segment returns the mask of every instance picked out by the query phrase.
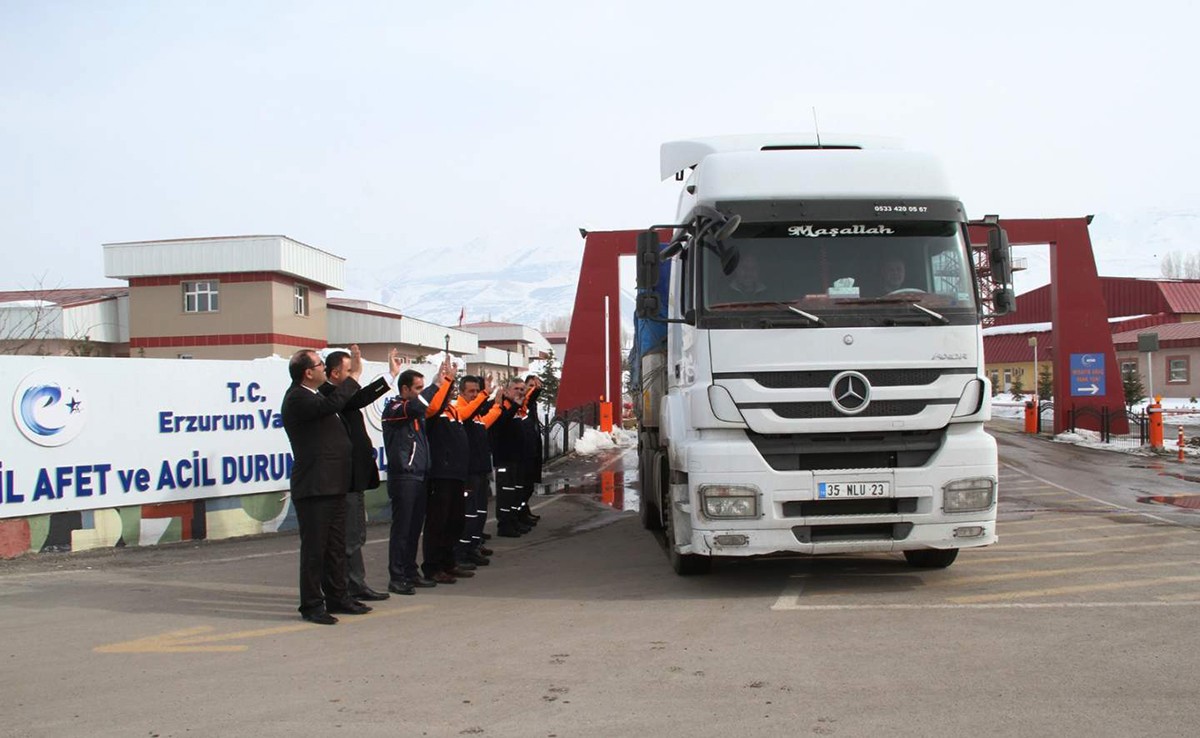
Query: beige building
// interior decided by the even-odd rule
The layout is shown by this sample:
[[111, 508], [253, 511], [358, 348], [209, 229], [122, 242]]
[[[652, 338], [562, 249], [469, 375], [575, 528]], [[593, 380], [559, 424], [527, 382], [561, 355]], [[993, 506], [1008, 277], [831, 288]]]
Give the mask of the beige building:
[[329, 289], [342, 289], [344, 278], [344, 259], [283, 236], [270, 235], [114, 243], [104, 245], [105, 276], [129, 280], [129, 347], [132, 356], [160, 358], [245, 359], [273, 355], [287, 356], [301, 348], [321, 349], [326, 345], [327, 327], [326, 296]]
[[550, 344], [540, 332], [531, 327], [513, 323], [488, 321], [460, 325], [461, 330], [470, 332], [478, 337], [479, 349], [477, 353], [465, 357], [468, 374], [485, 375], [490, 372], [500, 377], [529, 374], [531, 362], [547, 358], [551, 349]]

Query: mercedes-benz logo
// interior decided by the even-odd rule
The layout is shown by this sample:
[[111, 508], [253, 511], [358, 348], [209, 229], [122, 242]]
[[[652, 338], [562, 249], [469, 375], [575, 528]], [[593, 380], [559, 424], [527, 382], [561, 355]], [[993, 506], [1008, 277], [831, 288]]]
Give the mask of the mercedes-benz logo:
[[865, 375], [855, 371], [844, 371], [835, 376], [830, 386], [830, 390], [834, 407], [843, 414], [854, 415], [862, 412], [870, 404], [871, 386]]

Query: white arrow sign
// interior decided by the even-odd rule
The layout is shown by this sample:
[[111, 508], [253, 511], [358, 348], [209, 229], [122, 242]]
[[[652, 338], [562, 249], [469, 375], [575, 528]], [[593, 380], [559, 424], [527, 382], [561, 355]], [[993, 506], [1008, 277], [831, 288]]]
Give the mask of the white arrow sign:
[[1098, 393], [1100, 388], [1094, 383], [1089, 386], [1082, 386], [1078, 388], [1078, 392], [1094, 395]]

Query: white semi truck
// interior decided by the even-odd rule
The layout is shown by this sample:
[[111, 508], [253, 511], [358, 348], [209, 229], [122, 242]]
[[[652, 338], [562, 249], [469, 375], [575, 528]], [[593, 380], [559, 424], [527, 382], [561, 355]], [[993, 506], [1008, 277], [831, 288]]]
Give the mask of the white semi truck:
[[988, 267], [997, 290], [981, 299], [967, 233], [968, 217], [935, 158], [902, 149], [887, 139], [801, 135], [723, 137], [667, 143], [661, 149], [661, 176], [683, 181], [676, 221], [640, 234], [638, 241], [638, 316], [633, 363], [638, 415], [642, 522], [648, 529], [664, 529], [672, 566], [678, 574], [704, 573], [715, 557], [901, 552], [914, 567], [949, 567], [961, 548], [989, 545], [996, 539], [997, 447], [983, 425], [990, 416], [990, 387], [983, 371], [982, 316], [1008, 312], [1013, 306], [1009, 245], [998, 225], [989, 221]]

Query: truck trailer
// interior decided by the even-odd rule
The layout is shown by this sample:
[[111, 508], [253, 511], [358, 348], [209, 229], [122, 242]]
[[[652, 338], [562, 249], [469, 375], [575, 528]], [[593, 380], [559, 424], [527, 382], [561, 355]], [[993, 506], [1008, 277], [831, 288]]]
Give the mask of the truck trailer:
[[[1008, 241], [992, 218], [975, 224], [988, 227], [987, 258], [977, 265], [969, 238], [967, 214], [934, 156], [905, 150], [890, 139], [803, 135], [723, 136], [666, 143], [661, 147], [661, 175], [682, 182], [676, 219], [638, 236], [638, 294], [631, 376], [637, 412], [642, 524], [663, 531], [673, 569], [682, 575], [708, 572], [713, 558], [899, 552], [916, 567], [949, 567], [961, 548], [988, 546], [996, 539], [998, 464], [996, 442], [983, 428], [991, 413], [991, 388], [983, 370], [982, 318], [1013, 309]], [[981, 296], [975, 270], [985, 264], [997, 289]]]

